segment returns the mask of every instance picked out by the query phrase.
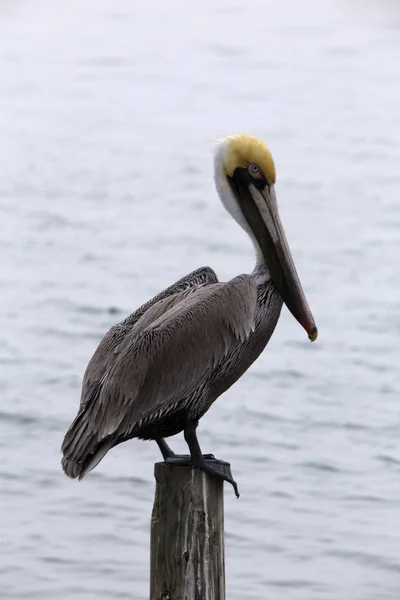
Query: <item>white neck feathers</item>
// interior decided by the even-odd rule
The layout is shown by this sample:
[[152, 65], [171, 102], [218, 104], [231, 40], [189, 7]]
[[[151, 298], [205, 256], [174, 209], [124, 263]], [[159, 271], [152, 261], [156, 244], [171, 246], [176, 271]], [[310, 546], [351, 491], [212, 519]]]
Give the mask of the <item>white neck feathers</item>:
[[223, 205], [228, 212], [232, 217], [249, 236], [253, 243], [256, 253], [256, 266], [253, 272], [258, 274], [265, 282], [269, 277], [268, 270], [265, 261], [258, 243], [252, 231], [243, 214], [239, 204], [228, 182], [224, 167], [224, 158], [226, 153], [229, 140], [223, 139], [216, 147], [214, 162], [214, 178], [217, 191]]

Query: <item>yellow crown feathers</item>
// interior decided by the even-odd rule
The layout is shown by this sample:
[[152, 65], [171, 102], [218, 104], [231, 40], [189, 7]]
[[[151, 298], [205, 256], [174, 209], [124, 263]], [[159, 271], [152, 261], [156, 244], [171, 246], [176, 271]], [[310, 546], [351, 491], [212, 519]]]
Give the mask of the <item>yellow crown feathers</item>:
[[224, 159], [224, 168], [227, 175], [232, 176], [236, 168], [240, 167], [245, 168], [252, 162], [258, 165], [269, 183], [275, 183], [276, 177], [275, 165], [271, 153], [263, 141], [253, 136], [246, 134], [236, 134], [227, 137], [228, 143], [226, 153]]

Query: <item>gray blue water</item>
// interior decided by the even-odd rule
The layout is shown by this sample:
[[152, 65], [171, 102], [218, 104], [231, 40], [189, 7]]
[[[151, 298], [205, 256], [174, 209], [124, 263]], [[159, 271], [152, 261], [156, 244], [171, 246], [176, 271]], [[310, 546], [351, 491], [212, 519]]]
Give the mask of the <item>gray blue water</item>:
[[[0, 326], [0, 599], [147, 600], [149, 572], [149, 523], [154, 492], [153, 463], [160, 458], [155, 444], [133, 441], [119, 446], [81, 483], [67, 479], [60, 470], [60, 441], [78, 407], [82, 372], [105, 330], [151, 296], [197, 266], [210, 264], [222, 280], [253, 269], [252, 245], [220, 206], [212, 182], [212, 143], [223, 134], [246, 131], [262, 137], [272, 149], [278, 170], [277, 194], [282, 218], [299, 272], [321, 334], [314, 345], [286, 309], [266, 351], [241, 380], [215, 404], [200, 424], [199, 436], [204, 450], [230, 461], [241, 492], [239, 501], [226, 485], [225, 504], [227, 595], [228, 600], [398, 600], [400, 596], [400, 392], [398, 369], [400, 354], [400, 9], [397, 2], [321, 0], [212, 0], [82, 1], [18, 0], [0, 3], [0, 149], [1, 297]], [[174, 443], [177, 450], [185, 448], [180, 436]]]

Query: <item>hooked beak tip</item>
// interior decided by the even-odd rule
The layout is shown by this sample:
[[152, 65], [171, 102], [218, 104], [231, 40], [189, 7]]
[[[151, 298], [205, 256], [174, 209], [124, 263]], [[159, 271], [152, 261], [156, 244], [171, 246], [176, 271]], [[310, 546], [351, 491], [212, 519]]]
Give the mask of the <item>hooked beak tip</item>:
[[308, 336], [311, 342], [313, 342], [317, 339], [318, 335], [318, 330], [316, 326], [314, 326], [308, 334]]

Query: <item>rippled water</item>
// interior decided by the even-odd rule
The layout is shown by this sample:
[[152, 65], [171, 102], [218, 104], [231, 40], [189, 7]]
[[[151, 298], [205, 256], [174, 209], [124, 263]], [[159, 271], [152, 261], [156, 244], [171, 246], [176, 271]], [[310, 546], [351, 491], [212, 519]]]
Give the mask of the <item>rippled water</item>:
[[153, 463], [160, 458], [155, 444], [134, 441], [118, 446], [82, 484], [69, 480], [61, 473], [59, 445], [77, 407], [83, 369], [106, 329], [156, 292], [199, 265], [212, 264], [222, 280], [252, 269], [252, 246], [218, 203], [212, 181], [211, 144], [219, 135], [246, 130], [265, 139], [274, 153], [278, 172], [277, 193], [286, 230], [321, 336], [313, 346], [286, 309], [267, 350], [241, 381], [214, 405], [198, 429], [203, 448], [231, 461], [242, 495], [237, 502], [229, 486], [225, 492], [227, 596], [230, 600], [277, 598], [288, 600], [391, 600], [400, 595], [400, 456], [399, 443], [400, 237], [399, 172], [400, 150], [400, 11], [396, 2], [255, 0], [190, 3], [183, 0], [134, 2], [105, 0], [16, 1], [2, 3], [0, 32], [1, 114], [0, 121], [1, 155], [0, 204], [1, 217], [0, 592], [1, 599], [148, 599], [149, 557], [149, 522], [154, 490]]

